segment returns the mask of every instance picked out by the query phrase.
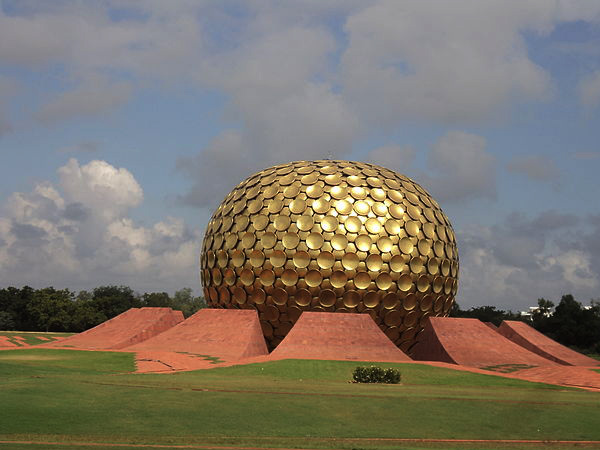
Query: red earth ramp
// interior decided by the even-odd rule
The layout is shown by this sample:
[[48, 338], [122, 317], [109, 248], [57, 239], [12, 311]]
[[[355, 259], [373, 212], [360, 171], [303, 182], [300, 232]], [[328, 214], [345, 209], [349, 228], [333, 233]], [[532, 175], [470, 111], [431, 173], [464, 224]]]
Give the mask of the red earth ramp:
[[401, 362], [412, 361], [409, 357], [394, 345], [375, 323], [369, 314], [359, 314], [324, 312], [303, 312], [299, 319], [284, 339], [271, 354], [270, 359], [309, 359], [332, 360], [346, 360], [388, 362]]
[[148, 307], [132, 308], [117, 316], [99, 325], [84, 332], [50, 343], [40, 345], [40, 347], [63, 347], [100, 350], [116, 350], [133, 345], [155, 336], [183, 321], [183, 315], [181, 311], [175, 311], [170, 308]]
[[545, 358], [563, 365], [576, 366], [599, 366], [600, 362], [572, 350], [549, 338], [524, 322], [516, 321], [503, 321], [497, 331], [503, 336], [526, 349]]
[[480, 368], [503, 366], [521, 367], [526, 366], [555, 366], [555, 363], [523, 348], [498, 333], [477, 319], [467, 318], [430, 317], [425, 328], [411, 354], [414, 359], [428, 361], [439, 361]]
[[156, 351], [185, 353], [215, 357], [228, 362], [268, 354], [268, 352], [256, 310], [216, 309], [205, 308], [199, 311], [181, 323], [153, 338], [127, 348], [126, 351]]

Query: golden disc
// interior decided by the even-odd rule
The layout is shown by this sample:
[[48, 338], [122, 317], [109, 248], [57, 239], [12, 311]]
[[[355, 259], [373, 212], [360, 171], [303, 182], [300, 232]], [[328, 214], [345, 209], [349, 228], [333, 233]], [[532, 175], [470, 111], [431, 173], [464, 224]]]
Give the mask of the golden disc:
[[359, 200], [364, 200], [367, 196], [367, 191], [363, 188], [359, 186], [355, 186], [350, 189], [350, 194], [354, 199]]
[[344, 225], [345, 228], [347, 232], [352, 233], [358, 233], [360, 230], [362, 226], [362, 222], [361, 221], [358, 217], [354, 216], [350, 216], [345, 220]]
[[241, 282], [246, 286], [251, 286], [254, 282], [255, 277], [253, 271], [247, 268], [241, 271], [240, 278]]
[[397, 221], [393, 219], [387, 219], [384, 224], [385, 229], [389, 235], [397, 235], [400, 233], [401, 227], [398, 221]]
[[364, 201], [360, 200], [362, 201], [356, 201], [353, 206], [354, 211], [358, 214], [361, 215], [366, 216], [370, 211], [370, 207], [368, 203]]
[[296, 198], [289, 204], [289, 208], [291, 212], [295, 214], [299, 214], [303, 213], [306, 209], [307, 206], [305, 201], [303, 199], [297, 198]]
[[294, 297], [296, 304], [300, 305], [301, 306], [306, 306], [310, 305], [312, 298], [312, 296], [308, 290], [304, 289], [298, 289], [295, 294]]
[[306, 268], [309, 264], [311, 259], [309, 254], [305, 251], [298, 251], [294, 254], [293, 258], [293, 262], [296, 268]]
[[386, 236], [382, 236], [377, 240], [377, 244], [376, 244], [380, 251], [386, 253], [391, 251], [393, 247], [393, 243], [391, 239], [390, 238]]
[[350, 214], [353, 208], [352, 204], [345, 200], [338, 200], [334, 202], [334, 207], [339, 214], [346, 215]]
[[283, 267], [285, 264], [287, 259], [287, 255], [283, 251], [279, 250], [274, 250], [271, 254], [269, 258], [270, 261], [274, 268], [275, 267]]
[[375, 218], [369, 218], [365, 223], [365, 227], [370, 234], [378, 234], [382, 231], [382, 226], [380, 222]]
[[340, 270], [333, 272], [330, 279], [331, 285], [335, 288], [341, 288], [345, 286], [347, 282], [347, 276], [345, 272]]
[[320, 252], [317, 258], [317, 262], [320, 268], [323, 269], [327, 269], [332, 268], [335, 262], [335, 258], [334, 256], [331, 252], [325, 251], [324, 252]]
[[264, 290], [260, 288], [258, 288], [252, 293], [250, 297], [250, 301], [256, 304], [264, 304], [264, 303], [266, 299], [266, 294]]
[[363, 304], [368, 308], [375, 308], [379, 303], [381, 298], [380, 294], [376, 291], [369, 291], [363, 298]]
[[333, 291], [328, 289], [325, 289], [319, 292], [319, 303], [324, 307], [329, 307], [334, 305], [336, 301], [336, 295]]
[[314, 250], [319, 249], [323, 246], [324, 240], [322, 235], [318, 233], [310, 233], [306, 239], [306, 243], [309, 249], [310, 249]]
[[284, 305], [286, 304], [288, 299], [288, 295], [286, 291], [284, 289], [280, 288], [275, 288], [272, 293], [273, 302], [278, 305]]
[[351, 290], [349, 290], [344, 293], [343, 298], [342, 300], [344, 305], [348, 308], [352, 308], [356, 307], [359, 303], [361, 298], [357, 291]]
[[336, 217], [332, 216], [325, 216], [321, 221], [321, 227], [324, 231], [328, 232], [332, 232], [336, 230], [338, 226], [338, 220]]
[[348, 244], [348, 240], [346, 236], [343, 234], [335, 234], [331, 239], [331, 244], [334, 250], [339, 250], [337, 251], [345, 250]]
[[260, 240], [262, 245], [264, 249], [270, 249], [274, 247], [276, 245], [277, 241], [277, 237], [274, 233], [270, 232], [267, 232], [262, 235]]
[[298, 273], [293, 269], [285, 269], [281, 275], [281, 279], [283, 283], [287, 286], [292, 286], [296, 284], [298, 280]]
[[316, 270], [311, 270], [307, 272], [305, 276], [305, 280], [306, 284], [310, 287], [316, 287], [320, 285], [322, 281], [322, 276], [320, 271]]
[[381, 272], [377, 277], [375, 281], [378, 288], [382, 290], [387, 290], [392, 286], [393, 282], [392, 278], [389, 273], [385, 272]]
[[280, 215], [275, 218], [274, 222], [274, 226], [277, 231], [284, 231], [288, 229], [291, 223], [291, 220], [289, 216]]
[[358, 250], [366, 252], [370, 250], [372, 245], [372, 241], [369, 235], [360, 235], [355, 239], [355, 244]]
[[250, 253], [249, 258], [250, 264], [254, 267], [261, 267], [263, 264], [265, 260], [265, 256], [263, 252], [259, 250], [254, 250]]
[[292, 233], [288, 232], [283, 235], [282, 240], [283, 246], [287, 249], [295, 249], [298, 245], [300, 241], [300, 237], [296, 233]]
[[320, 198], [315, 200], [312, 204], [312, 208], [316, 213], [320, 214], [324, 214], [328, 212], [330, 208], [330, 202], [322, 198]]
[[383, 261], [380, 255], [376, 254], [371, 254], [367, 257], [366, 261], [366, 265], [369, 271], [380, 271], [383, 265]]
[[386, 294], [382, 301], [384, 308], [388, 310], [396, 308], [399, 303], [399, 299], [396, 293], [389, 293], [387, 294]]
[[389, 263], [390, 267], [391, 270], [398, 273], [403, 271], [405, 264], [404, 258], [400, 255], [396, 255], [391, 258], [391, 259]]
[[358, 272], [355, 276], [353, 281], [356, 288], [361, 289], [367, 289], [371, 283], [371, 279], [368, 273], [366, 272]]
[[259, 278], [260, 282], [265, 286], [269, 286], [273, 284], [275, 280], [275, 274], [272, 270], [268, 269], [265, 269], [260, 273]]
[[357, 268], [360, 262], [359, 256], [354, 253], [346, 253], [342, 258], [342, 263], [343, 267], [347, 270], [353, 270]]
[[406, 292], [410, 290], [412, 286], [412, 280], [409, 274], [403, 273], [399, 278], [397, 282], [398, 287], [401, 291]]
[[310, 216], [304, 215], [297, 218], [296, 224], [299, 230], [302, 231], [308, 231], [312, 229], [314, 225], [314, 222], [312, 216]]

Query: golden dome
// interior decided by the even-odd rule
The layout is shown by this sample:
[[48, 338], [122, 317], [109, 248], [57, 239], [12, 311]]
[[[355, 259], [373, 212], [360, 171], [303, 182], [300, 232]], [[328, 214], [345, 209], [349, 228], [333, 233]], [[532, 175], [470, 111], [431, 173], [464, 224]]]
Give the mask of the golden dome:
[[458, 285], [458, 255], [454, 232], [448, 219], [434, 199], [420, 186], [410, 179], [385, 168], [366, 163], [335, 160], [290, 162], [263, 170], [249, 177], [232, 190], [214, 213], [207, 227], [201, 255], [201, 277], [207, 302], [211, 307], [257, 309], [267, 344], [272, 348], [282, 340], [303, 311], [325, 311], [369, 314], [392, 341], [404, 351], [409, 351], [428, 316], [446, 316], [452, 306]]

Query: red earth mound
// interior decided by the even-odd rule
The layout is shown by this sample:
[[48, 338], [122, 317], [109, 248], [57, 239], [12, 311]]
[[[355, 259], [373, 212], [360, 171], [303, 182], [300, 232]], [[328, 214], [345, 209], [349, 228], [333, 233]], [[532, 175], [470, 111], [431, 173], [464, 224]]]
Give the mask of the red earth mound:
[[500, 334], [526, 349], [543, 357], [563, 365], [576, 366], [596, 366], [600, 365], [600, 361], [595, 360], [570, 349], [549, 338], [525, 323], [518, 321], [503, 321], [498, 329]]
[[153, 338], [138, 344], [126, 348], [127, 351], [155, 351], [187, 353], [195, 355], [217, 357], [222, 361], [233, 361], [245, 358], [268, 354], [268, 352], [256, 310], [210, 309], [202, 309], [181, 323]]
[[132, 308], [117, 316], [97, 326], [86, 331], [55, 342], [39, 345], [43, 347], [69, 347], [83, 349], [110, 350], [120, 349], [141, 342], [169, 329], [184, 319], [181, 311], [175, 311], [170, 308], [143, 307], [145, 308]]
[[0, 348], [19, 348], [20, 346], [11, 341], [9, 336], [0, 336]]
[[375, 361], [384, 362], [404, 362], [412, 360], [393, 344], [389, 339], [379, 328], [368, 314], [357, 314], [322, 312], [303, 312], [292, 329], [272, 353], [269, 359], [306, 359], [339, 360]]
[[413, 359], [429, 361], [439, 361], [474, 367], [517, 366], [555, 366], [555, 363], [529, 351], [511, 341], [477, 319], [465, 318], [430, 317], [427, 324], [412, 353]]

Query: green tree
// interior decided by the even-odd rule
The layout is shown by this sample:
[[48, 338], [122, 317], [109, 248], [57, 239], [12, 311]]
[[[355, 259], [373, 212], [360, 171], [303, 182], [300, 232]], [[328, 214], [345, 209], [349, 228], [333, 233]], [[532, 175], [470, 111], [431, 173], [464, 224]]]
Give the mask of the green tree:
[[75, 332], [81, 332], [91, 328], [101, 323], [106, 320], [106, 316], [102, 312], [97, 309], [93, 299], [93, 295], [89, 292], [84, 290], [79, 292], [73, 304], [73, 313], [71, 323], [70, 331]]
[[15, 322], [13, 318], [12, 314], [7, 311], [0, 311], [0, 331], [4, 331], [13, 330], [15, 329]]
[[142, 302], [143, 306], [150, 307], [172, 307], [172, 301], [168, 293], [164, 292], [159, 293], [145, 293], [142, 297]]
[[188, 317], [196, 312], [201, 309], [206, 307], [207, 305], [203, 297], [194, 297], [192, 289], [186, 287], [175, 292], [173, 299], [173, 309], [179, 310], [183, 312], [184, 317]]
[[124, 286], [101, 286], [93, 290], [92, 297], [92, 304], [97, 311], [103, 315], [103, 321], [107, 320], [120, 314], [131, 308], [137, 307], [141, 307], [142, 303], [140, 299], [131, 288]]
[[72, 319], [74, 294], [67, 289], [63, 290], [56, 290], [52, 287], [35, 290], [30, 302], [27, 306], [28, 312], [33, 319], [37, 330], [52, 331], [68, 331], [70, 328], [70, 323]]

